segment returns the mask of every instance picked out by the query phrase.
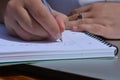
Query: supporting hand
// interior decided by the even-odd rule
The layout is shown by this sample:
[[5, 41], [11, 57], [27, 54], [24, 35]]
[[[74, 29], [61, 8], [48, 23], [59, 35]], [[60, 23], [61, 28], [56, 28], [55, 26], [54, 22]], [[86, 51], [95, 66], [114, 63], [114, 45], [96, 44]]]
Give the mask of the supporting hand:
[[[65, 28], [70, 29], [72, 29], [74, 31], [86, 31], [100, 36], [111, 39], [120, 39], [120, 3], [108, 2], [103, 2], [99, 3], [96, 3], [84, 6], [74, 10], [69, 14], [69, 20], [71, 20], [67, 23], [66, 24], [67, 27]], [[82, 19], [78, 19], [78, 15], [82, 14], [80, 15], [82, 15]]]

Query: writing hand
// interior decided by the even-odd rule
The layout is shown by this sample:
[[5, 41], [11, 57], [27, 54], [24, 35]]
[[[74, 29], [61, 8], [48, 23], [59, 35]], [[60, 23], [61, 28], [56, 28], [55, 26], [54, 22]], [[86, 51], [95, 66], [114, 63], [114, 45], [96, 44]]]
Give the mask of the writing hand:
[[59, 26], [55, 19], [49, 12], [42, 2], [41, 0], [10, 0], [8, 3], [7, 8], [6, 10], [4, 19], [7, 30], [11, 33], [10, 34], [17, 36], [25, 40], [44, 40], [46, 39], [55, 40], [61, 37], [60, 33], [61, 34]]

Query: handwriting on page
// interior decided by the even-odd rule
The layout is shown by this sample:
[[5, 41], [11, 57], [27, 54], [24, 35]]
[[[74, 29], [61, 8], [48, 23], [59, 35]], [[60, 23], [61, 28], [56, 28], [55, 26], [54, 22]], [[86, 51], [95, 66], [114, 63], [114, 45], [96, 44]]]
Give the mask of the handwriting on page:
[[41, 47], [48, 48], [68, 48], [69, 46], [69, 50], [71, 48], [82, 48], [80, 49], [88, 48], [92, 48], [96, 46], [96, 48], [102, 46], [100, 47], [104, 46], [104, 45], [95, 39], [94, 39], [83, 33], [78, 32], [66, 31], [64, 32], [62, 38], [63, 38], [63, 42], [59, 41], [59, 40], [55, 42], [45, 41], [39, 41], [29, 42], [23, 41], [19, 39], [12, 37], [9, 35], [8, 34], [5, 28], [3, 27], [1, 27], [0, 32], [1, 33], [0, 36], [0, 42], [1, 40], [0, 44], [1, 48], [2, 46], [6, 46], [7, 47], [8, 45], [8, 48], [12, 46], [13, 47], [18, 47], [25, 48], [23, 47], [27, 48], [25, 47], [29, 48], [31, 47], [38, 48], [38, 47], [42, 49]]

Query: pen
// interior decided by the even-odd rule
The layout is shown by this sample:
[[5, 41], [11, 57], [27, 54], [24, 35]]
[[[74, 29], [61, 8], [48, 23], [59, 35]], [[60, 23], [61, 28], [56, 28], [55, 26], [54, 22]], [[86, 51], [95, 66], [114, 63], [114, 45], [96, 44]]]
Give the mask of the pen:
[[[54, 18], [54, 14], [53, 14], [51, 9], [49, 5], [46, 0], [42, 0], [43, 3], [49, 11]], [[63, 41], [61, 36], [60, 41]]]

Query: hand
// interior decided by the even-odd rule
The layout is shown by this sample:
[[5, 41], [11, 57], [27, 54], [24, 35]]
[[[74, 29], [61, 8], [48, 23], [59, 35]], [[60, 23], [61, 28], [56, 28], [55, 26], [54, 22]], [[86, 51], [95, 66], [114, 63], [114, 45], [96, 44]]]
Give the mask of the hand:
[[58, 17], [62, 15], [57, 15], [55, 20], [55, 18], [50, 14], [50, 13], [46, 7], [44, 5], [41, 0], [9, 0], [5, 14], [4, 20], [6, 27], [10, 34], [15, 35], [13, 36], [17, 36], [25, 40], [29, 40], [27, 41], [34, 40], [44, 40], [46, 39], [55, 40], [59, 38], [60, 38], [61, 34], [61, 31], [57, 22], [56, 19], [58, 20], [60, 25], [61, 23], [62, 25], [60, 26], [62, 30], [63, 28], [64, 30], [64, 23], [62, 19]]
[[[102, 2], [100, 3], [96, 3], [89, 5], [84, 6], [74, 10], [69, 14], [69, 20], [71, 20], [67, 23], [66, 24], [67, 27], [65, 28], [70, 29], [74, 31], [85, 31], [101, 36], [105, 38], [112, 39], [120, 39], [120, 3], [106, 2]], [[78, 17], [76, 17], [80, 14], [82, 14], [83, 19], [82, 17], [82, 19], [78, 19]]]

